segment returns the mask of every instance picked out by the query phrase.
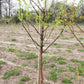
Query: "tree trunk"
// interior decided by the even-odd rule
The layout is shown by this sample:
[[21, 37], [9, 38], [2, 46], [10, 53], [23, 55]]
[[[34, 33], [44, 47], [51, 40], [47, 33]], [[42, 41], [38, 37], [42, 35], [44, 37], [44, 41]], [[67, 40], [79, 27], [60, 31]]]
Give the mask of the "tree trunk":
[[3, 0], [0, 0], [0, 19], [2, 16], [1, 5], [1, 1]]
[[8, 3], [9, 7], [9, 17], [10, 15], [10, 8], [11, 10], [10, 5], [10, 0], [9, 1]]
[[[40, 74], [41, 78], [40, 82], [41, 80], [40, 84], [43, 84], [43, 64], [42, 60], [43, 54], [43, 45], [44, 37], [43, 39], [44, 33], [44, 27], [45, 26], [41, 25], [40, 34], [41, 32], [40, 41]], [[45, 17], [45, 10], [43, 10], [42, 13], [42, 21], [44, 21]]]

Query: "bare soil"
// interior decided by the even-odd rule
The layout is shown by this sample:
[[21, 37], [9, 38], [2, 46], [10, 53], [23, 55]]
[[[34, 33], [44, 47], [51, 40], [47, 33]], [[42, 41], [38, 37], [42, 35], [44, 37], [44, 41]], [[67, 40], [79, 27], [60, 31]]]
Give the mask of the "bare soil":
[[[3, 67], [0, 70], [0, 84], [18, 84], [16, 83], [20, 82], [20, 78], [24, 76], [29, 76], [30, 80], [22, 83], [25, 84], [36, 84], [38, 74], [37, 73], [37, 68], [34, 67], [34, 65], [37, 61], [38, 60], [37, 58], [33, 59], [24, 60], [19, 58], [15, 53], [16, 52], [11, 52], [6, 48], [10, 47], [10, 48], [12, 47], [18, 50], [24, 51], [30, 53], [37, 53], [35, 54], [39, 55], [39, 51], [34, 44], [21, 25], [13, 26], [15, 25], [0, 25], [0, 61], [4, 61], [7, 63], [1, 66]], [[75, 63], [71, 61], [71, 59], [75, 59], [84, 61], [84, 51], [78, 51], [80, 48], [80, 50], [84, 50], [79, 43], [77, 46], [78, 42], [71, 33], [69, 29], [67, 27], [59, 39], [55, 42], [56, 44], [53, 44], [43, 55], [44, 57], [48, 55], [50, 57], [46, 60], [48, 61], [43, 68], [44, 78], [44, 84], [65, 84], [62, 81], [63, 78], [67, 78], [70, 79], [70, 77], [75, 77], [75, 79], [72, 79], [72, 84], [84, 84], [84, 76], [79, 76], [79, 78], [78, 80], [77, 71], [73, 72], [67, 70], [63, 72], [60, 73], [57, 78], [56, 82], [50, 81], [52, 80], [47, 80], [47, 77], [50, 76], [49, 72], [55, 68], [59, 68], [61, 67], [65, 69], [66, 67], [70, 65], [74, 67], [75, 69], [79, 64], [80, 63]], [[10, 71], [14, 69], [17, 68], [15, 69], [19, 68], [21, 71], [21, 72], [19, 76], [12, 76], [6, 80], [1, 78], [3, 77], [5, 72]], [[60, 31], [60, 28], [64, 27], [62, 26], [58, 26], [56, 30], [54, 30], [51, 36], [48, 40], [46, 44], [45, 45], [44, 49], [49, 45]], [[61, 65], [56, 62], [53, 62], [49, 59], [53, 56], [57, 56], [57, 57], [61, 56], [62, 57], [66, 59], [64, 60], [67, 63], [62, 65]], [[74, 26], [75, 30], [75, 32], [78, 36], [82, 42], [83, 44], [84, 42], [84, 33], [80, 32], [81, 31]], [[39, 43], [39, 38], [38, 33], [37, 35], [35, 31], [30, 25], [31, 30], [32, 31], [30, 31], [34, 39]], [[55, 66], [54, 68], [50, 67], [50, 64], [53, 63], [55, 64]], [[22, 64], [28, 64], [28, 66], [23, 67]], [[12, 39], [16, 39], [16, 41], [12, 41]], [[82, 29], [84, 29], [84, 26], [81, 26]], [[39, 26], [36, 26], [38, 29], [39, 31]], [[47, 33], [48, 33], [51, 31], [49, 30]], [[69, 52], [70, 50], [72, 52]], [[57, 44], [57, 46], [55, 45]], [[67, 51], [68, 49], [69, 51]]]

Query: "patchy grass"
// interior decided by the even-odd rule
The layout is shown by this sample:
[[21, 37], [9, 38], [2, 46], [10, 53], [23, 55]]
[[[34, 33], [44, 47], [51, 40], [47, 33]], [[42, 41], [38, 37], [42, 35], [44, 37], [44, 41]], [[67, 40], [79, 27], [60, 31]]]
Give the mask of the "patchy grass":
[[64, 84], [73, 84], [70, 79], [66, 78], [63, 78], [62, 81]]
[[25, 64], [25, 63], [21, 65], [24, 67], [28, 66], [28, 64]]
[[14, 54], [20, 57], [20, 59], [25, 59], [23, 60], [30, 59], [34, 59], [38, 57], [35, 53], [30, 53], [22, 51], [18, 51]]
[[6, 62], [2, 61], [0, 61], [0, 66], [2, 64], [6, 64]]
[[77, 63], [79, 61], [76, 59], [71, 59], [71, 61]]
[[78, 49], [78, 51], [83, 52], [84, 52], [84, 49]]
[[7, 50], [11, 52], [13, 52], [17, 50], [13, 47], [7, 47]]
[[21, 71], [17, 69], [16, 69], [9, 71], [5, 72], [3, 77], [1, 78], [6, 79], [7, 79], [11, 76], [16, 76], [20, 75], [20, 73]]
[[70, 50], [65, 50], [66, 52], [71, 53], [73, 52]]
[[55, 82], [56, 82], [58, 74], [59, 74], [58, 69], [57, 68], [49, 72], [50, 75], [51, 76], [47, 77], [47, 79], [52, 81]]
[[21, 78], [20, 81], [29, 81], [31, 79], [29, 77], [25, 76]]
[[34, 68], [38, 68], [38, 62], [35, 62], [34, 66], [33, 64]]
[[56, 64], [52, 63], [51, 62], [50, 67], [55, 67], [55, 65]]
[[11, 39], [11, 41], [16, 41], [16, 39]]
[[76, 68], [73, 68], [72, 66], [68, 66], [67, 65], [66, 70], [68, 70], [72, 72], [76, 72]]
[[64, 61], [59, 61], [58, 63], [62, 65], [67, 63]]

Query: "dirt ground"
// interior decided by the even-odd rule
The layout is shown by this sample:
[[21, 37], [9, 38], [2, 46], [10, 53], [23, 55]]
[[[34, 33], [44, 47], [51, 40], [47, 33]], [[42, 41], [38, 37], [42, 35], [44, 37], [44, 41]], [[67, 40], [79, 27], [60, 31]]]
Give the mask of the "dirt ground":
[[[0, 70], [0, 84], [36, 84], [38, 74], [37, 73], [37, 68], [35, 67], [34, 66], [38, 59], [39, 58], [29, 59], [22, 59], [18, 56], [17, 56], [16, 52], [17, 50], [19, 50], [25, 52], [32, 53], [36, 53], [36, 55], [39, 55], [39, 51], [34, 44], [21, 25], [16, 25], [18, 26], [12, 25], [0, 25], [0, 61], [3, 61], [7, 63], [2, 65], [1, 64], [2, 68]], [[75, 69], [77, 68], [79, 64], [78, 62], [72, 62], [71, 59], [75, 59], [79, 60], [84, 61], [84, 49], [82, 47], [74, 37], [71, 33], [69, 29], [67, 27], [59, 39], [46, 51], [43, 55], [45, 62], [43, 68], [44, 80], [44, 84], [84, 84], [84, 74], [83, 76], [79, 76], [77, 75], [77, 71], [75, 70], [75, 72], [68, 70], [67, 71], [67, 66], [71, 66], [75, 68]], [[57, 77], [57, 80], [54, 82], [51, 80], [46, 79], [50, 76], [49, 72], [56, 68], [61, 68], [65, 69], [62, 73], [61, 71]], [[20, 75], [16, 76], [11, 76], [7, 79], [3, 79], [2, 77], [3, 77], [5, 72], [13, 70], [14, 69], [19, 69], [21, 70]], [[62, 28], [62, 26], [58, 26], [53, 32], [51, 36], [45, 44], [44, 50], [48, 45], [49, 45], [58, 34], [60, 32], [60, 28]], [[81, 41], [83, 44], [84, 42], [84, 33], [80, 32], [81, 31], [74, 26], [75, 30], [75, 32]], [[59, 62], [53, 61], [51, 59], [53, 56], [60, 57], [64, 58], [65, 64], [59, 64]], [[30, 31], [34, 39], [39, 43], [39, 38], [38, 33], [37, 35], [35, 31], [30, 25], [31, 30]], [[22, 76], [27, 76], [31, 79], [28, 81], [20, 81], [21, 77], [24, 77]], [[65, 78], [67, 78], [71, 80], [72, 83], [65, 83], [61, 81]], [[56, 65], [53, 68], [51, 65], [52, 63]], [[16, 51], [11, 51], [11, 47], [12, 49], [13, 47]], [[81, 26], [82, 29], [84, 29], [84, 26]], [[36, 26], [38, 29], [39, 31], [39, 26]], [[48, 33], [51, 31], [49, 30], [47, 33]], [[69, 78], [73, 77], [73, 79], [71, 79]], [[45, 41], [47, 39], [46, 37]], [[83, 70], [84, 72], [84, 67]], [[49, 58], [46, 58], [47, 57]], [[28, 65], [25, 65], [26, 64]]]

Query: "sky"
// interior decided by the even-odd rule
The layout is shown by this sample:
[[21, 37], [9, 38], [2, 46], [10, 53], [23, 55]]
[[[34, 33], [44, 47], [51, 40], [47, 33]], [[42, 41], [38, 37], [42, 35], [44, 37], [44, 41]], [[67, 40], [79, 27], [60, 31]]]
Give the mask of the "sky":
[[[79, 2], [81, 0], [67, 0], [67, 3], [70, 4], [75, 1], [75, 7]], [[14, 4], [15, 2], [16, 7], [15, 7], [17, 10], [18, 6], [18, 1], [17, 0], [13, 0]], [[65, 1], [63, 0], [54, 0], [57, 1]], [[52, 0], [47, 1], [50, 3]], [[25, 1], [30, 1], [28, 0], [27, 0]], [[33, 1], [38, 1], [36, 0], [35, 0]], [[39, 0], [39, 1], [40, 1], [41, 0]], [[23, 3], [22, 2], [22, 4], [23, 4]], [[43, 5], [43, 4], [42, 3], [42, 5]]]

